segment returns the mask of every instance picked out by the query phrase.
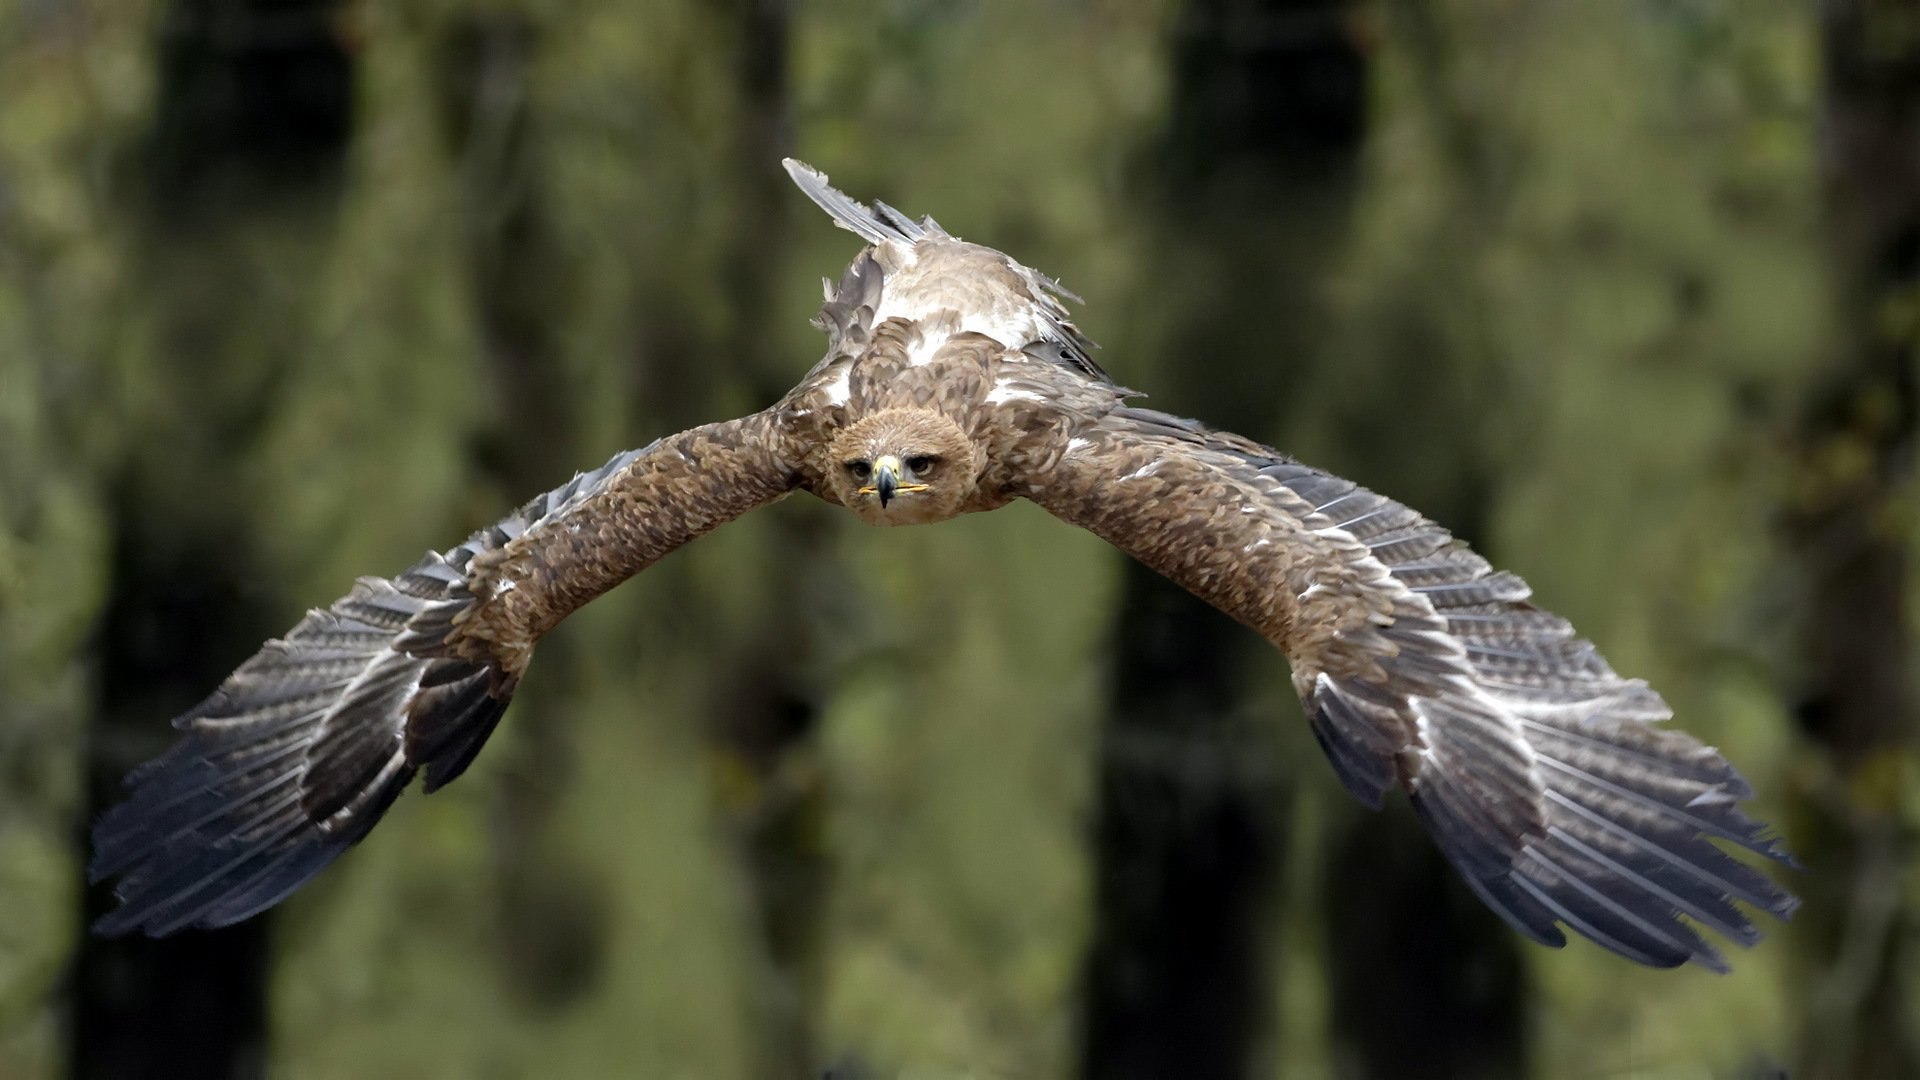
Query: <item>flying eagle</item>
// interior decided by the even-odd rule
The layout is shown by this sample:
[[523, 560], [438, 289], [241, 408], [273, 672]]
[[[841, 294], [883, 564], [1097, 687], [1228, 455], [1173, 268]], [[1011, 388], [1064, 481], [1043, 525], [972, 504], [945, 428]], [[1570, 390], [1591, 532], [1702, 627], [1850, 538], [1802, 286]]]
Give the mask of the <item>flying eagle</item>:
[[265, 645], [174, 726], [185, 734], [170, 751], [129, 775], [130, 796], [97, 822], [91, 878], [117, 877], [118, 907], [95, 925], [104, 934], [229, 925], [279, 902], [365, 835], [418, 772], [429, 793], [459, 777], [496, 727], [541, 638], [579, 607], [720, 524], [800, 490], [878, 525], [928, 524], [1026, 499], [1106, 540], [1265, 637], [1287, 655], [1312, 729], [1346, 788], [1372, 808], [1397, 785], [1470, 889], [1524, 936], [1557, 948], [1565, 927], [1643, 965], [1727, 967], [1694, 923], [1747, 947], [1760, 935], [1737, 901], [1785, 918], [1795, 898], [1713, 840], [1791, 863], [1769, 830], [1739, 809], [1752, 788], [1717, 751], [1667, 726], [1670, 709], [1643, 681], [1621, 678], [1565, 620], [1529, 603], [1530, 589], [1409, 508], [1238, 435], [1129, 405], [1068, 316], [1059, 284], [993, 249], [958, 240], [933, 221], [847, 198], [807, 164], [785, 162], [801, 191], [868, 244], [834, 284], [816, 321], [829, 339], [824, 360], [768, 410], [692, 429], [622, 454], [392, 578], [361, 578], [349, 594]]

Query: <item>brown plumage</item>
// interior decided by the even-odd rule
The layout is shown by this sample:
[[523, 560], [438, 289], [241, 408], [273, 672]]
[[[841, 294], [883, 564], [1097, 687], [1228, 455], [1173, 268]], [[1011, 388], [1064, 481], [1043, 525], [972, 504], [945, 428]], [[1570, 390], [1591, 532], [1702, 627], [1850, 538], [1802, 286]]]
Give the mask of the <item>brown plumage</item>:
[[1661, 723], [1670, 711], [1645, 683], [1621, 678], [1565, 621], [1530, 604], [1527, 584], [1483, 560], [1412, 510], [1240, 437], [1128, 405], [1067, 316], [1057, 284], [996, 251], [956, 240], [932, 221], [849, 200], [804, 164], [787, 163], [801, 190], [869, 244], [828, 290], [818, 323], [828, 336], [827, 356], [782, 400], [761, 413], [684, 432], [612, 460], [393, 579], [368, 578], [243, 664], [208, 700], [176, 721], [185, 738], [129, 778], [131, 797], [99, 821], [92, 875], [117, 877], [121, 906], [98, 923], [104, 933], [229, 924], [277, 902], [363, 836], [418, 771], [430, 792], [460, 775], [498, 722], [539, 638], [577, 608], [691, 540], [755, 507], [801, 489], [879, 525], [931, 523], [1025, 499], [1106, 539], [1267, 638], [1289, 656], [1312, 727], [1346, 787], [1372, 807], [1398, 785], [1473, 891], [1525, 935], [1562, 945], [1561, 924], [1643, 964], [1726, 966], [1692, 923], [1749, 946], [1759, 935], [1740, 902], [1785, 918], [1794, 898], [1712, 840], [1787, 860], [1771, 834], [1737, 807], [1751, 789], [1718, 752]]

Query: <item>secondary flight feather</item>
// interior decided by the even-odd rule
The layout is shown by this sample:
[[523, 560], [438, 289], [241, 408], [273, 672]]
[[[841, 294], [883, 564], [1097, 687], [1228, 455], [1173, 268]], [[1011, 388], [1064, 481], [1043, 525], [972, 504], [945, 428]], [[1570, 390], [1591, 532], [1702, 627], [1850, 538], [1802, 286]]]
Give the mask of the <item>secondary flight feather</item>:
[[805, 491], [877, 525], [928, 524], [1026, 499], [1114, 544], [1269, 640], [1288, 657], [1311, 725], [1342, 784], [1371, 807], [1397, 786], [1473, 892], [1525, 936], [1558, 947], [1568, 929], [1641, 964], [1727, 966], [1700, 928], [1745, 947], [1760, 935], [1745, 906], [1786, 918], [1795, 899], [1728, 847], [1788, 862], [1777, 839], [1739, 807], [1752, 790], [1719, 752], [1664, 724], [1671, 712], [1645, 682], [1621, 677], [1566, 621], [1534, 605], [1524, 580], [1495, 568], [1414, 510], [1244, 438], [1129, 405], [1069, 316], [1059, 284], [995, 250], [956, 239], [932, 220], [847, 198], [806, 164], [786, 162], [798, 187], [866, 245], [827, 293], [817, 323], [828, 335], [827, 355], [781, 401], [754, 415], [695, 428], [620, 455], [393, 578], [368, 578], [264, 647], [176, 723], [179, 743], [128, 777], [129, 797], [97, 822], [92, 877], [114, 877], [120, 905], [96, 924], [104, 934], [228, 925], [277, 903], [363, 837], [419, 773], [430, 792], [464, 772], [499, 721], [542, 636], [584, 604], [713, 528], [794, 491]]

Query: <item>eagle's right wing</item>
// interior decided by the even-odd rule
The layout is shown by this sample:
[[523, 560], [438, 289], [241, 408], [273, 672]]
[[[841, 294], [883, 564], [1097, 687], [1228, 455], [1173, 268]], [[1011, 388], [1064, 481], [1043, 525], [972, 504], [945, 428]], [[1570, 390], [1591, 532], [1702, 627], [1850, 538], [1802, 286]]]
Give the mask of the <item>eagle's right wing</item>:
[[369, 831], [417, 772], [424, 770], [428, 792], [453, 780], [467, 768], [505, 710], [538, 638], [575, 609], [681, 545], [791, 489], [793, 478], [766, 413], [696, 428], [624, 454], [544, 495], [445, 553], [431, 553], [395, 578], [361, 578], [349, 595], [307, 616], [235, 670], [208, 699], [173, 722], [184, 735], [169, 752], [129, 774], [129, 797], [96, 824], [90, 878], [117, 877], [118, 908], [97, 921], [97, 932], [166, 934], [186, 926], [219, 927], [245, 918], [283, 899]]
[[1529, 589], [1517, 576], [1499, 571], [1409, 508], [1239, 437], [1155, 412], [1121, 409], [1058, 432], [1063, 443], [1019, 480], [1019, 492], [1070, 523], [1089, 529], [1267, 637], [1286, 652], [1314, 731], [1346, 787], [1371, 806], [1394, 784], [1407, 789], [1418, 815], [1475, 893], [1522, 933], [1547, 945], [1564, 944], [1558, 922], [1630, 959], [1661, 967], [1692, 961], [1724, 971], [1720, 955], [1679, 918], [1687, 916], [1745, 946], [1759, 936], [1736, 899], [1785, 918], [1796, 901], [1762, 874], [1722, 852], [1711, 837], [1784, 861], [1785, 851], [1737, 806], [1752, 790], [1721, 754], [1679, 731], [1657, 725], [1670, 711], [1645, 683], [1620, 678], [1565, 621], [1528, 603]]

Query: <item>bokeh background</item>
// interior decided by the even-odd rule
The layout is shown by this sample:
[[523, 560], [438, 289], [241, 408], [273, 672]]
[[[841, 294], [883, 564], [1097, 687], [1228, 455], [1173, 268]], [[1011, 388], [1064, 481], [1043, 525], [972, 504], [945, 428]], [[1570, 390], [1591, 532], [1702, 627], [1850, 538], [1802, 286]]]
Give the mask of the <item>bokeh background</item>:
[[[1920, 324], [1920, 3], [1915, 0], [807, 0], [11, 0], [0, 5], [0, 1076], [859, 1078], [1920, 1076], [1915, 640]], [[1513, 570], [1744, 768], [1805, 865], [1789, 878], [1807, 906], [1725, 976], [1642, 970], [1581, 942], [1557, 953], [1522, 942], [1459, 886], [1401, 805], [1371, 816], [1342, 793], [1301, 721], [1281, 658], [1234, 624], [1031, 507], [887, 533], [800, 498], [727, 526], [582, 613], [548, 641], [495, 744], [456, 786], [400, 802], [368, 842], [268, 917], [161, 942], [88, 939], [106, 896], [84, 886], [85, 828], [181, 712], [255, 647], [364, 573], [395, 571], [624, 446], [770, 402], [818, 358], [817, 289], [858, 247], [786, 184], [784, 153], [1064, 278], [1112, 373], [1162, 407], [1254, 435], [1421, 507]]]

